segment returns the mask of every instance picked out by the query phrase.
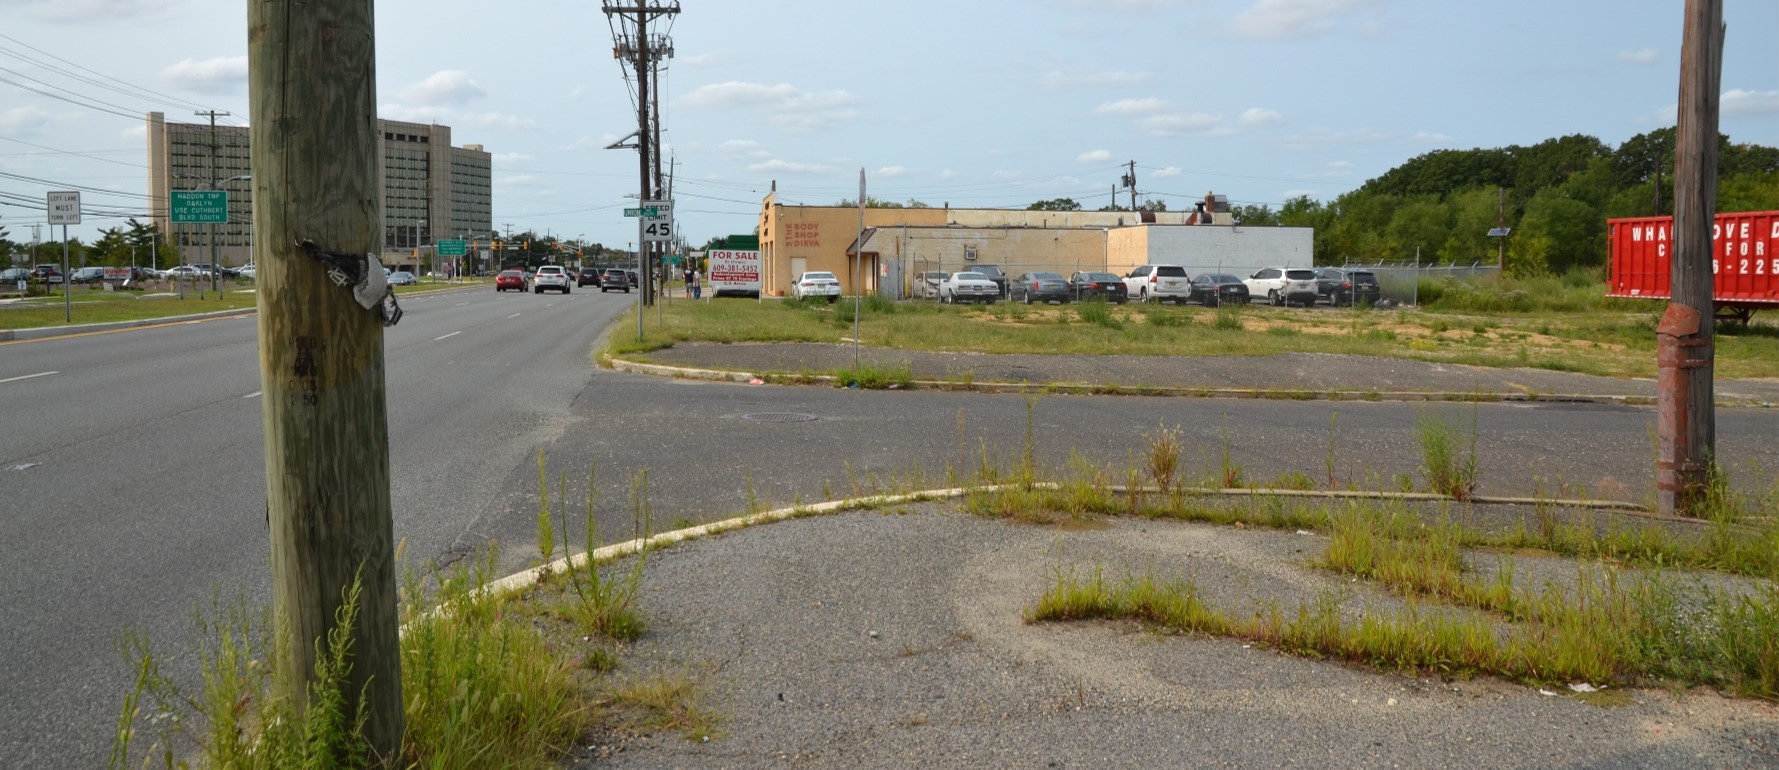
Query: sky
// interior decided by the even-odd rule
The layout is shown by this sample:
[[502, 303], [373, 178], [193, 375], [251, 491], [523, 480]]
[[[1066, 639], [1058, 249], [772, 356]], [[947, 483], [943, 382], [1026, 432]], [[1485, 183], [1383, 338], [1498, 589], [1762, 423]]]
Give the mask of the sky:
[[[667, 24], [675, 52], [662, 76], [664, 142], [673, 161], [676, 225], [690, 243], [754, 230], [761, 202], [775, 182], [782, 201], [822, 206], [857, 197], [861, 169], [871, 198], [959, 207], [1019, 208], [1063, 196], [1099, 209], [1134, 161], [1138, 201], [1160, 200], [1176, 211], [1214, 191], [1239, 204], [1280, 204], [1300, 194], [1327, 202], [1421, 153], [1442, 149], [1494, 148], [1584, 133], [1615, 147], [1634, 135], [1674, 124], [1685, 0], [902, 0], [890, 4], [788, 0], [684, 0]], [[636, 127], [633, 87], [612, 51], [612, 24], [594, 0], [388, 0], [375, 6], [379, 117], [450, 125], [455, 144], [481, 144], [493, 155], [493, 224], [626, 248], [636, 237], [636, 221], [621, 216], [638, 187], [636, 151], [604, 149]], [[81, 189], [85, 208], [147, 212], [145, 113], [196, 123], [201, 109], [231, 112], [220, 123], [247, 124], [246, 2], [210, 0], [0, 0], [0, 225], [27, 242], [48, 190]], [[1779, 147], [1779, 1], [1723, 0], [1726, 28], [1719, 128], [1734, 141]], [[89, 216], [69, 233], [89, 242], [124, 219]]]

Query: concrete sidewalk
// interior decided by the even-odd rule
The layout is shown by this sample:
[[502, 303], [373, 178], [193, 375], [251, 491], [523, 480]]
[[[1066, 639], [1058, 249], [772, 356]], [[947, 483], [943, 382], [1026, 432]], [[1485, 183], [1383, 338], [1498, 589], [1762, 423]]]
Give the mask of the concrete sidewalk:
[[[1062, 356], [1053, 355], [957, 353], [861, 348], [858, 358], [863, 365], [885, 370], [908, 370], [920, 386], [989, 390], [1046, 389], [1054, 391], [1258, 398], [1338, 398], [1391, 400], [1554, 400], [1654, 404], [1657, 390], [1653, 379], [1623, 379], [1536, 369], [1505, 369], [1377, 357], [1308, 353], [1253, 357]], [[854, 350], [850, 345], [815, 343], [752, 343], [730, 344], [691, 342], [613, 363], [617, 369], [669, 376], [747, 381], [752, 378], [818, 376], [854, 366]], [[1730, 380], [1718, 379], [1715, 394], [1720, 406], [1769, 407], [1779, 404], [1779, 379]]]

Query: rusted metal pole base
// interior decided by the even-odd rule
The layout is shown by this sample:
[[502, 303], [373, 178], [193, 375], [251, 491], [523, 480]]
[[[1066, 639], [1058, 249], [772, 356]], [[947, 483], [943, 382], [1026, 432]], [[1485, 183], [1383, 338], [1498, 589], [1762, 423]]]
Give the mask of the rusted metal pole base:
[[1702, 496], [1708, 480], [1709, 458], [1704, 456], [1710, 448], [1696, 445], [1690, 438], [1689, 404], [1695, 369], [1711, 368], [1711, 340], [1703, 334], [1701, 312], [1689, 306], [1670, 303], [1657, 329], [1658, 355], [1657, 433], [1658, 437], [1657, 488], [1660, 511], [1666, 514], [1690, 515]]

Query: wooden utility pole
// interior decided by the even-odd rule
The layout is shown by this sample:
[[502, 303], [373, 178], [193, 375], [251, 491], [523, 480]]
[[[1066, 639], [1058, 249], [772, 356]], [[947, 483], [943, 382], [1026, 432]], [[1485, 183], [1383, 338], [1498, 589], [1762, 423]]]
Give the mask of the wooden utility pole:
[[1714, 457], [1715, 435], [1714, 407], [1713, 242], [1718, 135], [1718, 107], [1724, 29], [1721, 0], [1686, 0], [1678, 107], [1672, 260], [1671, 301], [1658, 327], [1658, 462], [1657, 485], [1660, 510], [1672, 514], [1698, 514]]
[[363, 716], [368, 747], [383, 764], [395, 760], [403, 730], [396, 587], [390, 491], [382, 316], [356, 302], [351, 286], [330, 279], [330, 266], [295, 245], [306, 240], [361, 272], [382, 243], [375, 97], [373, 0], [249, 0], [251, 150], [255, 252], [263, 256], [258, 268], [258, 314], [268, 506], [276, 607], [284, 636], [287, 696], [304, 705], [315, 671], [317, 645], [324, 645], [353, 582], [360, 584], [356, 619], [351, 629], [350, 672], [343, 687], [349, 719]]

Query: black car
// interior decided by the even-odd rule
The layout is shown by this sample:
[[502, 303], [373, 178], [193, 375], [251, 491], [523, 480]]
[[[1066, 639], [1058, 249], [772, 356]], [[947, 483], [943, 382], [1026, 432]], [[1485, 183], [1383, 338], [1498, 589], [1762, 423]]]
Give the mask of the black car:
[[617, 289], [629, 294], [633, 284], [630, 278], [630, 273], [622, 269], [612, 268], [604, 271], [598, 284], [602, 293]]
[[587, 267], [579, 270], [577, 274], [577, 288], [591, 285], [597, 287], [601, 285], [601, 271], [596, 268]]
[[1127, 287], [1119, 276], [1108, 272], [1075, 272], [1069, 279], [1071, 295], [1079, 301], [1102, 300], [1117, 304], [1124, 304], [1128, 302], [1128, 292]]
[[1357, 302], [1368, 306], [1377, 302], [1381, 297], [1381, 288], [1374, 273], [1368, 270], [1356, 269], [1322, 268], [1316, 270], [1318, 296], [1323, 300], [1334, 306], [1352, 305]]
[[1009, 278], [1001, 271], [997, 265], [987, 264], [965, 265], [966, 272], [974, 272], [982, 275], [995, 283], [999, 290], [1000, 296], [1004, 298], [1009, 297]]
[[1206, 306], [1219, 306], [1227, 302], [1237, 305], [1246, 305], [1250, 300], [1248, 287], [1239, 277], [1230, 274], [1202, 273], [1191, 278], [1190, 294], [1187, 301], [1200, 303]]
[[1052, 302], [1065, 303], [1069, 301], [1072, 293], [1069, 285], [1058, 272], [1031, 272], [1022, 274], [1010, 284], [1009, 301], [1021, 301], [1028, 305], [1034, 302]]

